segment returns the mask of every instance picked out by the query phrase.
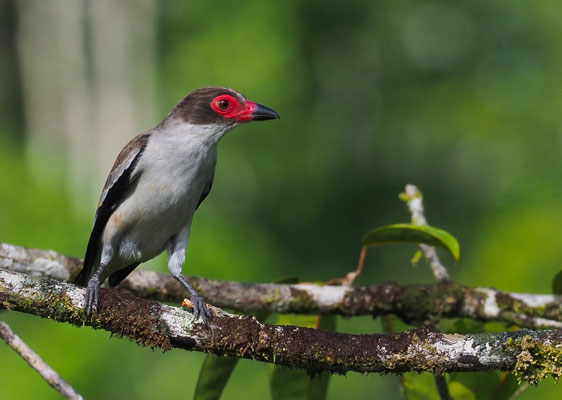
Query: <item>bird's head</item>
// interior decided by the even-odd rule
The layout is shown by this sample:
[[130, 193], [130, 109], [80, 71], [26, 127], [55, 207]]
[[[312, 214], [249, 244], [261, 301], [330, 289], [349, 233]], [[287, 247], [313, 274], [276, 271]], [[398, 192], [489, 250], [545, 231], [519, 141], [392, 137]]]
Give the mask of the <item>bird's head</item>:
[[230, 88], [218, 87], [204, 87], [193, 91], [181, 100], [170, 113], [166, 120], [171, 119], [177, 120], [178, 119], [193, 125], [211, 125], [224, 127], [228, 130], [235, 126], [245, 122], [266, 120], [279, 118], [279, 116], [274, 110], [246, 99], [242, 94]]

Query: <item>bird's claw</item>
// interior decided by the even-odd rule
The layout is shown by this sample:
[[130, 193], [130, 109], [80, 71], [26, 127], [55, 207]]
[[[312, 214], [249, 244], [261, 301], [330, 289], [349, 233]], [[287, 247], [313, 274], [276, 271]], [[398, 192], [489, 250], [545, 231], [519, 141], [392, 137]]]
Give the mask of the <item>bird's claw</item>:
[[212, 314], [205, 301], [200, 295], [195, 294], [191, 296], [191, 302], [193, 306], [194, 312], [194, 318], [197, 319], [200, 315], [205, 325], [208, 325], [209, 319], [212, 319]]
[[98, 309], [99, 301], [99, 283], [91, 279], [88, 283], [86, 291], [86, 296], [85, 313], [87, 318], [90, 317], [94, 308]]

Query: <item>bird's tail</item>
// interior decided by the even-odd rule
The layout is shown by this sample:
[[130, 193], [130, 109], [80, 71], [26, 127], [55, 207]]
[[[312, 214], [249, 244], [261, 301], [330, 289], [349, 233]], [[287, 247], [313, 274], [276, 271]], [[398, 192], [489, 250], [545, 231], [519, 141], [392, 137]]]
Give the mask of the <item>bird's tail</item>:
[[86, 273], [86, 269], [85, 264], [84, 266], [74, 281], [74, 284], [81, 286], [86, 286], [88, 278], [88, 274]]
[[84, 258], [83, 267], [82, 269], [74, 281], [75, 285], [86, 286], [87, 282], [93, 272], [97, 254], [98, 246], [96, 245], [97, 239], [92, 233], [89, 240], [86, 253]]

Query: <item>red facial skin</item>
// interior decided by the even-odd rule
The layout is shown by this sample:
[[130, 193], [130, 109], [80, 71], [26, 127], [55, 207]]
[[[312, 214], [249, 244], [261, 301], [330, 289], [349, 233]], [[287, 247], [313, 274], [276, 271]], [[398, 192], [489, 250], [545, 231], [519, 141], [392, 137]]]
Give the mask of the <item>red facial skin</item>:
[[[235, 120], [240, 122], [251, 121], [253, 117], [253, 114], [257, 108], [256, 102], [248, 101], [244, 104], [240, 104], [236, 98], [230, 95], [222, 95], [213, 99], [211, 103], [211, 108], [216, 112], [221, 115], [225, 118], [234, 118]], [[229, 104], [228, 108], [224, 109], [224, 110], [219, 107], [219, 103], [223, 100], [227, 100]]]

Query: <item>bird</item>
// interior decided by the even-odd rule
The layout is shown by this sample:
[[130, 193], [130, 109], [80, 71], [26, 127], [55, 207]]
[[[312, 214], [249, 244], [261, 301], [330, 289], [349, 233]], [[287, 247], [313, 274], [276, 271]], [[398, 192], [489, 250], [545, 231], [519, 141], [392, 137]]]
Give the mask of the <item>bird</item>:
[[86, 286], [85, 313], [89, 319], [94, 309], [99, 309], [100, 286], [107, 278], [109, 287], [115, 287], [122, 281], [140, 264], [158, 255], [166, 249], [168, 256], [168, 268], [172, 276], [186, 288], [190, 295], [195, 318], [201, 317], [205, 325], [212, 316], [205, 301], [182, 274], [194, 213], [211, 191], [217, 159], [217, 143], [228, 131], [246, 122], [279, 119], [278, 113], [267, 107], [246, 99], [244, 95], [231, 88], [221, 87], [203, 87], [193, 91], [183, 98], [155, 128], [138, 135], [128, 142], [119, 154], [108, 176], [100, 197], [86, 251], [83, 266], [75, 281], [77, 285]]

